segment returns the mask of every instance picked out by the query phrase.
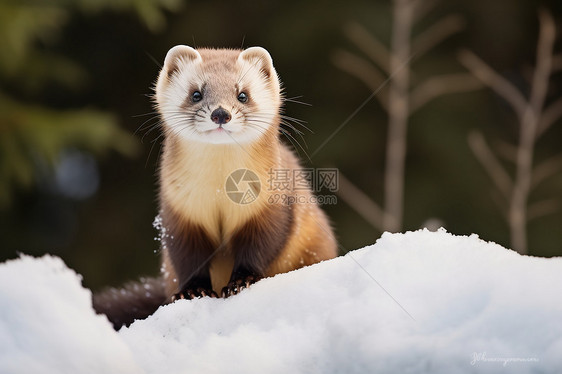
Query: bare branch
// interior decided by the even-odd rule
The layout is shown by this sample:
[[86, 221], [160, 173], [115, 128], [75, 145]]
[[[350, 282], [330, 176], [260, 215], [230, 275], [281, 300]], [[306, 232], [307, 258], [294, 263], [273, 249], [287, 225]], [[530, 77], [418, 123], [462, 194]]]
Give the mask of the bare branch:
[[349, 24], [344, 30], [349, 39], [354, 42], [361, 51], [362, 51], [388, 75], [391, 71], [390, 66], [390, 53], [387, 46], [386, 46], [373, 36], [362, 26], [358, 23], [353, 22]]
[[522, 254], [527, 254], [527, 243], [528, 199], [531, 189], [534, 151], [540, 117], [548, 89], [552, 63], [552, 52], [556, 34], [556, 28], [552, 16], [542, 8], [539, 12], [540, 26], [536, 59], [536, 66], [533, 76], [528, 104], [520, 120], [520, 132], [515, 177], [510, 205], [509, 221], [512, 248]]
[[462, 50], [458, 57], [461, 63], [475, 76], [492, 89], [509, 103], [517, 115], [519, 119], [523, 118], [527, 105], [527, 101], [517, 88], [511, 83], [496, 72], [478, 57], [473, 53], [467, 50]]
[[452, 14], [445, 17], [438, 21], [414, 38], [412, 42], [412, 50], [418, 57], [424, 54], [443, 41], [453, 34], [458, 32], [465, 27], [465, 20], [459, 15]]
[[562, 117], [562, 97], [551, 104], [544, 110], [540, 119], [537, 131], [537, 136], [536, 134], [537, 139], [545, 133], [550, 127], [553, 124], [557, 121]]
[[505, 197], [508, 201], [512, 190], [512, 180], [501, 164], [488, 146], [483, 136], [480, 132], [474, 131], [468, 135], [468, 142], [471, 149], [479, 161], [504, 197]]
[[443, 75], [430, 78], [420, 84], [412, 90], [411, 94], [410, 113], [412, 114], [432, 100], [438, 97], [446, 94], [470, 91], [483, 87], [483, 84], [472, 75], [464, 73], [456, 74]]
[[561, 206], [560, 201], [554, 199], [550, 199], [530, 204], [528, 209], [527, 216], [527, 223], [535, 219], [540, 218], [549, 214], [555, 213], [559, 210]]
[[537, 118], [543, 107], [547, 92], [552, 65], [552, 53], [556, 35], [556, 27], [553, 19], [549, 12], [541, 8], [539, 12], [540, 29], [537, 50], [536, 67], [531, 90], [530, 98], [529, 102], [533, 111]]
[[[411, 39], [414, 11], [414, 3], [410, 0], [394, 0], [393, 5], [393, 19], [390, 45], [391, 51], [391, 69], [393, 73], [390, 80], [389, 85], [388, 126], [386, 148], [384, 185], [384, 216], [383, 220], [385, 231], [394, 232], [401, 231], [403, 222], [404, 208], [405, 163], [407, 150], [407, 132], [409, 112], [409, 97], [411, 74], [409, 67], [412, 58], [411, 49]], [[407, 64], [407, 69], [401, 68]]]
[[384, 84], [386, 79], [383, 74], [379, 71], [368, 61], [349, 52], [341, 50], [338, 50], [333, 53], [332, 58], [334, 64], [342, 70], [356, 77], [364, 83], [373, 92], [379, 90], [379, 93], [375, 96], [382, 107], [386, 110], [388, 110], [388, 88]]
[[548, 178], [556, 174], [562, 170], [562, 155], [559, 155], [542, 162], [534, 168], [532, 178], [532, 187], [534, 188], [538, 186], [542, 182]]
[[384, 231], [383, 220], [384, 213], [380, 207], [367, 195], [352, 183], [340, 172], [338, 173], [339, 183], [337, 194], [368, 222], [378, 231]]

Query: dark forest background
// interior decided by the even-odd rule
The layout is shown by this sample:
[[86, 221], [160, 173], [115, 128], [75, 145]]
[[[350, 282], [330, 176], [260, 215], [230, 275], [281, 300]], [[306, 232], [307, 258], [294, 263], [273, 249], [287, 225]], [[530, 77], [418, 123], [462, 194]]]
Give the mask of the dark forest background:
[[[383, 201], [387, 114], [376, 99], [370, 100], [328, 143], [324, 142], [373, 93], [371, 87], [340, 67], [342, 52], [369, 59], [349, 34], [359, 28], [388, 46], [392, 37], [392, 1], [348, 1], [182, 2], [178, 0], [74, 1], [51, 0], [33, 1], [0, 0], [0, 261], [23, 253], [37, 256], [48, 253], [62, 257], [68, 265], [84, 276], [84, 285], [95, 288], [158, 272], [159, 262], [157, 235], [151, 224], [156, 214], [157, 166], [160, 144], [157, 132], [137, 131], [152, 113], [151, 88], [167, 50], [177, 44], [220, 47], [263, 46], [270, 52], [289, 97], [297, 97], [311, 106], [288, 102], [285, 113], [307, 122], [306, 145], [299, 139], [311, 159], [298, 149], [307, 167], [336, 167], [356, 187], [377, 203]], [[476, 129], [484, 135], [508, 173], [515, 173], [508, 154], [520, 138], [516, 117], [506, 101], [487, 86], [443, 95], [428, 103], [409, 118], [402, 231], [441, 225], [454, 234], [475, 234], [510, 248], [510, 232], [493, 182], [469, 146], [468, 137]], [[458, 29], [425, 54], [412, 60], [413, 78], [469, 72], [458, 59], [460, 50], [469, 50], [527, 95], [536, 58], [540, 8], [551, 13], [557, 26], [555, 54], [562, 56], [562, 3], [558, 1], [469, 0], [428, 1], [428, 10], [411, 31], [415, 36], [451, 14], [456, 17]], [[529, 196], [530, 203], [540, 202], [541, 216], [528, 222], [528, 253], [537, 256], [561, 256], [562, 248], [562, 170], [554, 158], [552, 172]], [[343, 252], [374, 243], [382, 233], [339, 196], [338, 204], [325, 207], [333, 223]], [[560, 156], [562, 149], [562, 121], [556, 121], [535, 146], [535, 164]], [[551, 76], [546, 103], [553, 103], [562, 96], [562, 73]]]

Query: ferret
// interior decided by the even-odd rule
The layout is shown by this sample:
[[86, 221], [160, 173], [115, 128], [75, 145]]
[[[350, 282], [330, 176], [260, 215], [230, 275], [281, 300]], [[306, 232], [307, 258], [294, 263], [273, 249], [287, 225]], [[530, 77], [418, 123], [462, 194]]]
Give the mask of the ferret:
[[[152, 314], [159, 306], [181, 299], [191, 299], [204, 296], [223, 297], [234, 295], [258, 280], [333, 258], [337, 255], [337, 244], [327, 216], [313, 200], [310, 186], [295, 188], [293, 171], [301, 169], [297, 156], [280, 140], [283, 98], [280, 82], [270, 55], [264, 48], [254, 47], [243, 50], [225, 49], [196, 49], [179, 44], [167, 53], [156, 84], [154, 97], [164, 133], [163, 150], [159, 171], [159, 214], [156, 221], [160, 229], [162, 264], [160, 277], [141, 279], [140, 283], [131, 283], [120, 289], [111, 289], [93, 296], [96, 312], [106, 314], [116, 329]], [[274, 179], [277, 173], [289, 177], [281, 182]], [[280, 193], [286, 198], [278, 199]]]

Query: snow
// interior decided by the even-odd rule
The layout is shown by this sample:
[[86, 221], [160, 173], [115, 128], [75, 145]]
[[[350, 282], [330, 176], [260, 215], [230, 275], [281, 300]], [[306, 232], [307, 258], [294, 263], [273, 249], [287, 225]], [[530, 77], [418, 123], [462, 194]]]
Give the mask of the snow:
[[114, 333], [104, 316], [96, 316], [91, 307], [90, 292], [82, 287], [80, 277], [66, 267], [60, 259], [48, 256], [37, 259], [25, 256], [0, 265], [0, 373], [356, 373], [379, 372], [415, 373], [562, 373], [562, 258], [545, 259], [523, 256], [492, 243], [488, 243], [475, 236], [456, 236], [441, 230], [434, 232], [421, 230], [402, 234], [384, 234], [375, 244], [329, 261], [261, 281], [239, 295], [226, 299], [181, 300], [161, 308], [151, 317]]
[[126, 343], [115, 333], [105, 317], [96, 315], [92, 309], [91, 292], [81, 287], [81, 278], [74, 272], [68, 269], [59, 257], [45, 256], [38, 259], [23, 255], [19, 259], [6, 262], [0, 265], [0, 373], [6, 374], [19, 373], [23, 374], [34, 373], [143, 373]]

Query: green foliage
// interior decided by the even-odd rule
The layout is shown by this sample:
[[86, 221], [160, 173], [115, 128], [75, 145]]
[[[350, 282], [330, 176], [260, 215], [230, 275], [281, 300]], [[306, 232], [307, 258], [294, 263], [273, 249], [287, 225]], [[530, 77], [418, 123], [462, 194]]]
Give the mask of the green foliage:
[[55, 165], [59, 154], [66, 148], [79, 148], [99, 156], [112, 150], [127, 156], [135, 154], [136, 146], [132, 136], [119, 128], [117, 118], [110, 113], [88, 108], [72, 108], [54, 109], [34, 103], [29, 97], [50, 85], [75, 92], [88, 84], [88, 74], [78, 63], [53, 51], [52, 47], [66, 24], [75, 12], [94, 14], [104, 11], [134, 12], [151, 32], [160, 29], [164, 24], [163, 9], [173, 10], [179, 6], [179, 0], [81, 0], [75, 1], [53, 0], [43, 0], [39, 2], [23, 2], [0, 0], [0, 39], [2, 43], [2, 57], [0, 61], [0, 81], [3, 86], [12, 87], [12, 93], [4, 88], [0, 88], [0, 208], [7, 206], [10, 202], [13, 190], [18, 187], [30, 187], [38, 178], [38, 172], [46, 167], [51, 168]]
[[[28, 85], [41, 85], [47, 77], [66, 79], [66, 74], [60, 74], [57, 68], [64, 68], [63, 73], [68, 68], [70, 79], [83, 75], [76, 66], [64, 58], [58, 56], [58, 61], [52, 61], [53, 57], [44, 56], [37, 44], [47, 44], [53, 42], [68, 16], [67, 12], [54, 6], [31, 6], [3, 0], [0, 4], [0, 37], [3, 42], [3, 57], [0, 61], [0, 76], [2, 80], [22, 82], [24, 88], [32, 88]], [[56, 71], [45, 71], [46, 66], [54, 66]]]
[[60, 111], [32, 105], [25, 105], [12, 101], [6, 97], [0, 95], [0, 207], [8, 204], [11, 196], [11, 191], [14, 186], [28, 187], [36, 181], [38, 169], [55, 166], [61, 150], [77, 147], [100, 155], [110, 150], [114, 150], [126, 155], [132, 155], [136, 149], [136, 144], [129, 134], [118, 127], [115, 117], [110, 114], [90, 109], [68, 110]]
[[172, 11], [179, 9], [181, 2], [180, 0], [127, 0], [123, 1], [107, 0], [80, 0], [81, 5], [85, 11], [93, 12], [97, 12], [106, 10], [110, 10], [122, 12], [134, 12], [145, 24], [153, 32], [159, 31], [165, 26], [165, 18], [161, 9]]

